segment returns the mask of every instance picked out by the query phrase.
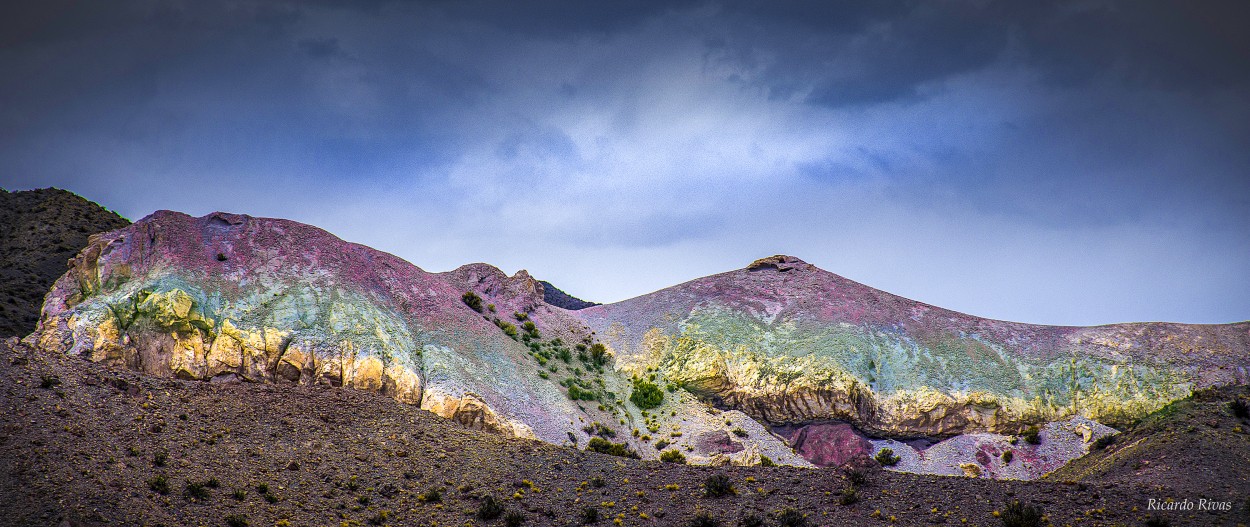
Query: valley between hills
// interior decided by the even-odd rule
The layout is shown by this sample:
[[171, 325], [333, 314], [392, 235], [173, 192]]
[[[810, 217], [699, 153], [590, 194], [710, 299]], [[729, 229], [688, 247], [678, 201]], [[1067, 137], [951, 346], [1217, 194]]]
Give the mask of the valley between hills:
[[1250, 322], [1216, 325], [1137, 323], [1090, 327], [1042, 326], [984, 319], [901, 298], [782, 255], [607, 306], [581, 301], [522, 271], [510, 276], [481, 262], [438, 274], [299, 222], [222, 213], [198, 217], [162, 210], [132, 224], [77, 196], [51, 189], [4, 194], [5, 327], [11, 337], [0, 346], [0, 446], [4, 467], [0, 513], [15, 525], [466, 525], [1237, 525], [1250, 523], [1250, 370]]

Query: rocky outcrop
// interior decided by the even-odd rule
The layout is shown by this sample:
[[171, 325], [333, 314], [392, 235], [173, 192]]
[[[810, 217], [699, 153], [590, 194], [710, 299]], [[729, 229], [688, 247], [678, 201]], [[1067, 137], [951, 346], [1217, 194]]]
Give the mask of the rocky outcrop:
[[[593, 334], [567, 310], [545, 304], [543, 285], [523, 270], [511, 276], [487, 264], [470, 264], [446, 273], [430, 274], [391, 255], [343, 241], [319, 229], [289, 221], [220, 213], [198, 218], [162, 210], [126, 228], [94, 236], [48, 293], [38, 328], [26, 341], [45, 349], [154, 375], [214, 381], [333, 385], [380, 392], [474, 428], [585, 448], [598, 422], [643, 458], [657, 458], [659, 439], [688, 452], [694, 462], [758, 463], [763, 452], [776, 462], [807, 466], [806, 462], [742, 413], [736, 426], [757, 431], [750, 439], [734, 439], [742, 447], [731, 453], [693, 440], [706, 432], [727, 429], [723, 416], [688, 394], [668, 392], [661, 405], [647, 414], [628, 402], [634, 379], [612, 368], [610, 353], [592, 353]], [[465, 302], [466, 291], [479, 296], [481, 303]], [[665, 386], [664, 377], [650, 377]]]
[[610, 345], [621, 367], [629, 371], [658, 371], [709, 402], [743, 411], [772, 425], [843, 419], [872, 434], [896, 437], [952, 435], [975, 432], [1016, 433], [1025, 426], [1081, 416], [1111, 425], [1129, 423], [1204, 386], [1246, 383], [1250, 378], [1250, 323], [1207, 325], [1148, 323], [1087, 327], [1041, 326], [982, 319], [894, 296], [824, 271], [793, 257], [780, 255], [758, 260], [743, 270], [711, 276], [615, 304], [594, 307], [575, 312]]

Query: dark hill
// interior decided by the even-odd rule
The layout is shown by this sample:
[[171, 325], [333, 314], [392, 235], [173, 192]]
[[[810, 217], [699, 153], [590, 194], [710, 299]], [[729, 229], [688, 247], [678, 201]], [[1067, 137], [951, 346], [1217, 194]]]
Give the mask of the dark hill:
[[578, 310], [598, 305], [599, 303], [585, 301], [568, 294], [547, 281], [540, 281], [544, 288], [543, 298], [546, 303], [552, 305], [569, 310]]
[[24, 336], [35, 329], [44, 296], [55, 280], [65, 273], [68, 260], [86, 245], [90, 235], [123, 227], [129, 224], [126, 219], [96, 204], [68, 191], [50, 188], [26, 191], [9, 192], [0, 188], [0, 338], [16, 335]]

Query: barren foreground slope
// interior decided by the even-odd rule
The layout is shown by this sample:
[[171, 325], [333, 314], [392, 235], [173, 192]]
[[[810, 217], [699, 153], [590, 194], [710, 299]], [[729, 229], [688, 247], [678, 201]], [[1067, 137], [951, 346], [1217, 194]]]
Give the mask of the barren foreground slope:
[[[806, 525], [1003, 525], [1000, 515], [1010, 499], [1042, 506], [1052, 525], [1143, 525], [1149, 498], [1230, 500], [1233, 511], [1166, 511], [1172, 525], [1234, 525], [1247, 522], [1246, 487], [1175, 488], [1164, 475], [1149, 474], [1149, 487], [1132, 478], [1096, 483], [1015, 482], [915, 475], [868, 470], [860, 484], [833, 470], [786, 467], [700, 467], [618, 458], [472, 430], [377, 393], [317, 385], [223, 384], [152, 377], [29, 348], [11, 340], [0, 345], [0, 497], [0, 515], [6, 525], [276, 525], [287, 519], [291, 525], [505, 525], [508, 517], [527, 525], [579, 525], [595, 514], [600, 525], [688, 525], [702, 511], [722, 525], [738, 525], [754, 517], [776, 526], [785, 508], [806, 515]], [[1225, 418], [1212, 414], [1207, 418], [1221, 420], [1217, 434], [1203, 429], [1192, 440], [1219, 442], [1242, 457], [1190, 459], [1190, 474], [1245, 457], [1249, 442]], [[704, 480], [713, 475], [726, 475], [735, 493], [715, 498], [705, 496]], [[491, 496], [503, 510], [494, 520], [478, 517]], [[429, 500], [432, 489], [441, 489], [441, 501]], [[1224, 412], [1213, 404], [1200, 411]], [[1228, 399], [1231, 394], [1219, 392], [1210, 397]]]

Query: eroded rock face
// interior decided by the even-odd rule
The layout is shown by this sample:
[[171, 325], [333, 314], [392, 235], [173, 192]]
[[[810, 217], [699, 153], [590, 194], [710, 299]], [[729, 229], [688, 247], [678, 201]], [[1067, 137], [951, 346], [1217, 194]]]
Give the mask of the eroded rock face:
[[[648, 416], [626, 402], [633, 387], [632, 378], [613, 369], [609, 353], [600, 365], [589, 356], [590, 330], [566, 310], [545, 304], [543, 285], [522, 271], [510, 276], [487, 264], [471, 264], [447, 273], [430, 274], [389, 254], [343, 241], [319, 229], [289, 221], [216, 213], [200, 218], [163, 210], [123, 229], [93, 237], [47, 296], [38, 329], [27, 340], [41, 348], [157, 375], [225, 382], [320, 383], [381, 392], [476, 429], [586, 448], [591, 423], [607, 423], [618, 438], [645, 459], [659, 457], [650, 434], [690, 453], [693, 462], [759, 463], [764, 454], [777, 463], [809, 465], [747, 416], [733, 412], [733, 427], [754, 431], [751, 438], [734, 438], [735, 450], [694, 441], [708, 432], [726, 436], [730, 426], [723, 415], [684, 392], [670, 393]], [[461, 298], [469, 290], [482, 298], [475, 310]], [[581, 398], [572, 397], [574, 384], [583, 390]]]
[[711, 276], [615, 304], [586, 308], [575, 313], [606, 340], [624, 371], [641, 372], [653, 368], [707, 400], [741, 410], [772, 425], [843, 419], [872, 434], [897, 437], [943, 436], [974, 432], [1014, 433], [1031, 424], [1082, 416], [1113, 425], [1130, 422], [1202, 387], [1250, 382], [1250, 323], [1207, 325], [1151, 323], [1085, 327], [1040, 326], [983, 319], [894, 296], [821, 270], [792, 257], [780, 255], [755, 261], [747, 269]]
[[857, 458], [872, 454], [873, 445], [849, 423], [817, 423], [803, 426], [792, 432], [789, 444], [803, 457], [818, 467], [839, 467]]

